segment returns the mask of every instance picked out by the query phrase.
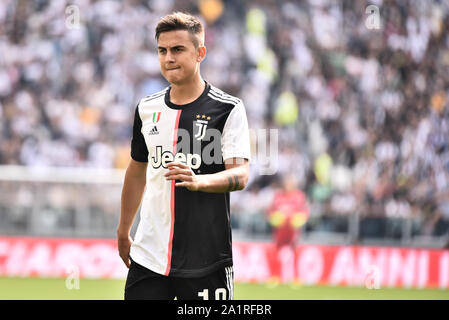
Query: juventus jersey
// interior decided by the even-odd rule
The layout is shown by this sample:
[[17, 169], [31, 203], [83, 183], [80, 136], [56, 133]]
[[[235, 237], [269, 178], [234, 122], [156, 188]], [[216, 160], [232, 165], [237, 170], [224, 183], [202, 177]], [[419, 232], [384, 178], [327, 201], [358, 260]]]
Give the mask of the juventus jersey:
[[229, 193], [211, 193], [190, 191], [184, 187], [175, 187], [176, 180], [165, 180], [164, 173], [168, 172], [167, 163], [174, 161], [187, 164], [195, 174], [211, 174], [225, 170], [224, 160], [235, 157], [250, 159], [250, 146], [247, 119], [243, 102], [239, 99], [225, 93], [206, 82], [205, 90], [195, 101], [184, 105], [177, 105], [170, 102], [170, 87], [150, 96], [143, 98], [136, 107], [131, 148], [131, 155], [134, 160], [148, 163], [146, 182], [146, 188], [141, 205], [140, 220], [130, 252], [131, 258], [136, 262], [153, 271], [163, 275], [181, 277], [202, 277], [220, 268], [232, 265], [232, 255]]

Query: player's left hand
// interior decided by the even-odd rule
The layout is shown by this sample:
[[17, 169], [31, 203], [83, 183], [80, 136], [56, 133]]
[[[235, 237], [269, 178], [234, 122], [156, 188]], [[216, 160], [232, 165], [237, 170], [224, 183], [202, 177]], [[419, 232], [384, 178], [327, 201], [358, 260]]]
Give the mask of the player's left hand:
[[198, 191], [200, 187], [200, 176], [195, 175], [195, 174], [190, 167], [182, 163], [178, 162], [172, 162], [167, 164], [168, 172], [164, 174], [167, 180], [181, 180], [181, 182], [174, 183], [176, 187], [185, 187], [191, 191]]

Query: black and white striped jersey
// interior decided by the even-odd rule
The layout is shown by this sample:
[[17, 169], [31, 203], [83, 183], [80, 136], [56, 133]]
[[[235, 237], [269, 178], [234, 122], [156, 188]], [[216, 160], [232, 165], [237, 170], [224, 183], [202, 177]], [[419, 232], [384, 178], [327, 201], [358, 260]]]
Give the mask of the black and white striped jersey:
[[224, 160], [235, 157], [250, 159], [250, 146], [248, 124], [244, 105], [241, 100], [226, 93], [206, 82], [205, 90], [195, 101], [184, 105], [176, 105], [170, 102], [170, 87], [150, 96], [143, 98], [136, 107], [131, 148], [131, 155], [134, 160], [148, 163], [145, 191], [141, 206], [140, 220], [130, 254], [133, 260], [151, 270], [160, 274], [181, 277], [201, 277], [220, 268], [232, 265], [232, 253], [229, 193], [192, 192], [183, 187], [175, 187], [175, 181], [167, 181], [164, 176], [167, 171], [167, 162], [179, 161], [189, 165], [196, 174], [210, 174], [225, 170]]

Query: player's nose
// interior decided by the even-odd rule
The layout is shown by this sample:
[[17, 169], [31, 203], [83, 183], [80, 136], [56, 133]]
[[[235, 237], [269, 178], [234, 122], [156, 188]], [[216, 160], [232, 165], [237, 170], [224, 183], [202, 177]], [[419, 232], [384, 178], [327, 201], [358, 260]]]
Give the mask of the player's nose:
[[174, 55], [172, 53], [168, 52], [167, 53], [165, 56], [165, 62], [168, 63], [174, 63], [175, 61]]

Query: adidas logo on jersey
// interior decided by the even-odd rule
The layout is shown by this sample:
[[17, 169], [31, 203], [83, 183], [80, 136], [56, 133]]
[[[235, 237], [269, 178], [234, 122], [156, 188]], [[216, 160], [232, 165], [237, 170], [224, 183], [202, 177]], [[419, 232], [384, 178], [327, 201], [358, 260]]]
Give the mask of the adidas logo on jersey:
[[157, 130], [157, 126], [154, 126], [149, 133], [150, 135], [154, 135], [159, 134], [159, 131]]

